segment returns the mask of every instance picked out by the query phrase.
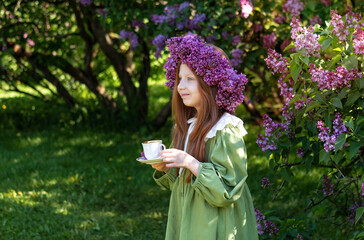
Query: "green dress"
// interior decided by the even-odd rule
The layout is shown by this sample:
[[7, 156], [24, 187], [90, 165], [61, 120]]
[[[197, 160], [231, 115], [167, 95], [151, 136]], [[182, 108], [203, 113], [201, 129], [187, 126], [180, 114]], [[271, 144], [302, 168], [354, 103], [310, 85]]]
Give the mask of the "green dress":
[[190, 183], [186, 183], [184, 179], [188, 176], [189, 170], [185, 168], [178, 177], [176, 168], [171, 168], [167, 173], [156, 171], [153, 176], [157, 184], [163, 187], [171, 190], [171, 194], [166, 233], [165, 239], [172, 240], [219, 240], [236, 239], [253, 240], [258, 239], [256, 220], [252, 199], [246, 180], [248, 176], [247, 171], [247, 160], [246, 149], [243, 137], [246, 133], [242, 121], [238, 118], [229, 114], [225, 113], [216, 125], [209, 133], [206, 140], [206, 156], [207, 162], [201, 163], [199, 172], [197, 178], [193, 175]]

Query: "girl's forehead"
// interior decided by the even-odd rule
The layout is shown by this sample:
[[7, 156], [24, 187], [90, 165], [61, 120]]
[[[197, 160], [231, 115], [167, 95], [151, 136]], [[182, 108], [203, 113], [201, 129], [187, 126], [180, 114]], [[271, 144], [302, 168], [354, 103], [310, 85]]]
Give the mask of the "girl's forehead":
[[180, 75], [184, 75], [191, 74], [193, 75], [193, 73], [191, 69], [185, 64], [181, 64], [180, 66], [179, 73]]

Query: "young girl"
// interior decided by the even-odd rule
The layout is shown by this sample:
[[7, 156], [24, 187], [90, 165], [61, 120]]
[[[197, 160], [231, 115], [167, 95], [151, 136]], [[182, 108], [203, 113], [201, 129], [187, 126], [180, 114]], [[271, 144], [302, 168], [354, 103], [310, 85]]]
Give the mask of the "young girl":
[[245, 75], [237, 73], [231, 66], [225, 54], [217, 47], [205, 44], [198, 36], [190, 34], [184, 36], [171, 38], [166, 42], [171, 54], [166, 63], [166, 76], [169, 81], [165, 84], [173, 90], [172, 109], [175, 124], [172, 135], [172, 148], [160, 152], [164, 162], [152, 165], [156, 170], [153, 176], [157, 184], [171, 190], [171, 195], [166, 234], [166, 239], [175, 240], [214, 240], [236, 239], [253, 240], [258, 239], [255, 214], [251, 194], [246, 183], [247, 175], [247, 157], [243, 136], [248, 133], [244, 128], [242, 120], [232, 115], [237, 105], [241, 103], [244, 97], [242, 92], [247, 81]]

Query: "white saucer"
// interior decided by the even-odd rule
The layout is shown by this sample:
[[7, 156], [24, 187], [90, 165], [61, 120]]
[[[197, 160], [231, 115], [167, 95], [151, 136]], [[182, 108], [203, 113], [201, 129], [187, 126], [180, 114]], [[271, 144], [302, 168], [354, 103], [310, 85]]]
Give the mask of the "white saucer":
[[163, 158], [152, 159], [148, 160], [141, 157], [137, 158], [136, 160], [142, 163], [150, 164], [161, 163], [163, 162]]

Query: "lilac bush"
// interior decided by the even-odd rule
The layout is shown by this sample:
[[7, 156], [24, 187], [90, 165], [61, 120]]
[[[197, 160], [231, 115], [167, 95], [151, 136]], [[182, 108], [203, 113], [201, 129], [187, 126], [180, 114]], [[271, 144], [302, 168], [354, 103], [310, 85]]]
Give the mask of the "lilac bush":
[[[364, 23], [360, 15], [353, 12], [349, 9], [347, 14], [340, 15], [335, 11], [331, 11], [331, 19], [326, 22], [326, 26], [321, 26], [318, 17], [310, 23], [316, 26], [303, 27], [298, 18], [293, 17], [290, 24], [291, 28], [291, 43], [284, 49], [287, 54], [283, 55], [270, 48], [265, 59], [267, 66], [276, 77], [283, 101], [281, 123], [276, 123], [267, 115], [263, 116], [265, 132], [264, 136], [258, 134], [257, 143], [267, 154], [273, 168], [282, 168], [285, 173], [284, 177], [287, 182], [293, 174], [293, 167], [305, 166], [308, 171], [314, 168], [319, 168], [325, 173], [322, 178], [321, 190], [316, 191], [316, 195], [312, 197], [307, 208], [315, 211], [315, 207], [320, 204], [325, 204], [330, 213], [339, 221], [349, 218], [353, 228], [358, 227], [354, 223], [355, 213], [363, 204], [363, 198], [362, 191], [357, 190], [362, 187], [363, 175], [362, 166], [364, 162], [362, 155], [364, 144], [364, 118], [363, 114], [364, 102], [364, 76], [363, 38]], [[302, 4], [298, 1], [287, 1], [282, 11], [290, 12], [292, 16], [297, 16], [298, 12], [302, 11]], [[348, 207], [344, 201], [338, 200], [344, 198], [353, 207]], [[341, 212], [337, 210], [340, 205], [346, 212]], [[283, 22], [282, 18], [276, 18], [275, 22]], [[332, 199], [335, 204], [331, 204], [325, 199]], [[327, 5], [331, 1], [322, 1]]]

